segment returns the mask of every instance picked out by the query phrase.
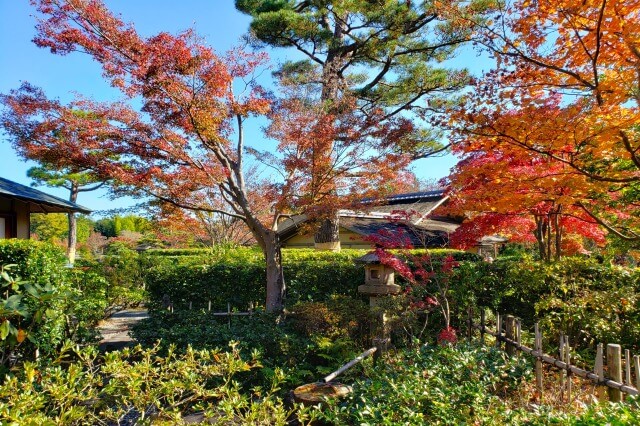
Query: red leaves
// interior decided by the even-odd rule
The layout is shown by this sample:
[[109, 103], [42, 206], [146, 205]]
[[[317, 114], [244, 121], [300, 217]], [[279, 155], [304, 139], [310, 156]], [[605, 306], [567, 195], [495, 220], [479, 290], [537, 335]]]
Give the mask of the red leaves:
[[[456, 188], [465, 188], [463, 198], [476, 198], [466, 204], [475, 215], [493, 211], [508, 214], [543, 213], [535, 210], [535, 205], [564, 206], [566, 215], [584, 218], [584, 211], [579, 205], [588, 206], [591, 216], [601, 222], [620, 225], [607, 228], [614, 232], [624, 230], [621, 235], [636, 239], [628, 230], [638, 227], [637, 221], [624, 216], [625, 212], [637, 217], [634, 199], [619, 203], [615, 193], [626, 193], [640, 181], [640, 139], [636, 128], [640, 115], [640, 100], [632, 87], [638, 87], [638, 33], [640, 25], [638, 0], [611, 3], [606, 1], [553, 0], [543, 2], [519, 1], [496, 17], [496, 23], [478, 26], [478, 41], [497, 57], [498, 66], [477, 81], [476, 91], [467, 98], [468, 102], [457, 110], [451, 122], [456, 131], [457, 149], [466, 158], [456, 172]], [[476, 161], [482, 158], [491, 164], [479, 166]], [[528, 159], [532, 166], [524, 167]], [[486, 202], [481, 203], [482, 193]]]
[[407, 179], [404, 169], [408, 163], [408, 157], [396, 154], [385, 145], [390, 141], [385, 137], [393, 132], [392, 123], [381, 123], [378, 117], [368, 117], [358, 109], [354, 99], [334, 100], [330, 113], [319, 100], [306, 98], [292, 89], [289, 96], [278, 101], [271, 115], [272, 121], [267, 134], [279, 141], [278, 148], [284, 156], [281, 162], [285, 182], [282, 188], [283, 195], [291, 200], [290, 208], [301, 210], [313, 218], [330, 216], [339, 208], [357, 208], [363, 198], [381, 198], [392, 192]]

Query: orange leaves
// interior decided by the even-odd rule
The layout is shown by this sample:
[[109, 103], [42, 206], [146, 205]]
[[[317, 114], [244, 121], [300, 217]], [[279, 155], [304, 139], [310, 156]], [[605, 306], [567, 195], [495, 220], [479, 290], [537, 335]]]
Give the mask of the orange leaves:
[[[457, 150], [465, 159], [456, 172], [457, 187], [464, 187], [469, 199], [477, 200], [479, 211], [490, 206], [497, 212], [522, 211], [541, 201], [578, 209], [578, 216], [585, 215], [581, 206], [589, 205], [593, 217], [637, 227], [627, 219], [634, 216], [635, 187], [640, 181], [640, 136], [636, 127], [640, 117], [639, 75], [640, 59], [640, 1], [570, 0], [553, 0], [542, 2], [517, 1], [502, 14], [496, 25], [480, 25], [479, 32], [480, 42], [498, 58], [500, 66], [478, 80], [477, 91], [468, 98], [469, 103], [455, 113], [451, 122], [456, 131]], [[532, 174], [513, 162], [514, 158], [535, 160], [538, 164]], [[488, 190], [488, 186], [497, 183], [508, 195], [506, 199]], [[504, 171], [495, 165], [479, 165], [482, 157], [503, 165]], [[483, 200], [481, 195], [471, 194], [472, 188], [489, 195]]]
[[339, 208], [347, 208], [367, 197], [379, 198], [395, 190], [407, 177], [402, 173], [408, 163], [408, 157], [394, 153], [391, 147], [396, 137], [404, 136], [403, 130], [393, 122], [381, 123], [378, 117], [365, 116], [357, 107], [353, 99], [334, 100], [330, 113], [319, 100], [306, 98], [290, 92], [289, 97], [279, 100], [271, 115], [272, 121], [267, 134], [279, 141], [278, 149], [283, 153], [282, 166], [284, 177], [283, 193], [290, 201], [289, 208], [303, 211], [312, 216], [330, 215]]

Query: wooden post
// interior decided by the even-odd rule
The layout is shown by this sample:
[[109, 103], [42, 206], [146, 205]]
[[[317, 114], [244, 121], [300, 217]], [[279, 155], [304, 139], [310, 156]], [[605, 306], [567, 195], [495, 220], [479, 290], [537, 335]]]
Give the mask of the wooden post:
[[539, 329], [539, 323], [535, 323], [534, 338], [534, 346], [537, 353], [536, 361], [535, 365], [536, 383], [536, 387], [538, 392], [539, 398], [539, 403], [542, 403], [543, 397], [543, 369], [541, 356], [542, 352], [542, 337], [541, 333]]
[[468, 310], [467, 331], [467, 337], [469, 341], [471, 341], [473, 334], [473, 311], [472, 307], [469, 307]]
[[211, 300], [209, 300], [208, 303], [208, 311], [211, 311]]
[[496, 347], [499, 348], [501, 347], [501, 342], [499, 338], [502, 334], [502, 318], [500, 314], [496, 312]]
[[480, 327], [481, 335], [481, 344], [484, 345], [485, 341], [485, 329], [486, 325], [485, 318], [486, 312], [484, 308], [483, 308], [480, 313], [481, 315], [481, 329]]
[[[622, 350], [620, 345], [616, 344], [607, 344], [607, 357], [608, 377], [615, 382], [622, 383], [623, 378], [622, 375]], [[611, 402], [618, 402], [622, 401], [622, 393], [619, 389], [609, 388], [609, 397]]]
[[518, 345], [520, 345], [522, 344], [521, 337], [521, 321], [520, 319], [516, 319], [516, 341]]
[[[603, 344], [599, 343], [597, 346], [597, 351], [596, 355], [594, 371], [598, 378], [599, 379], [604, 379], [604, 371], [603, 348]], [[597, 394], [599, 402], [605, 401], [607, 396], [606, 387], [602, 385], [597, 385]]]
[[248, 308], [249, 315], [251, 318], [253, 313], [254, 307], [254, 306], [253, 302], [250, 302], [249, 305], [249, 310]]
[[228, 302], [227, 306], [228, 310], [227, 308], [228, 325], [229, 329], [231, 329], [231, 307], [229, 302]]
[[[514, 340], [515, 330], [515, 318], [511, 315], [507, 315], [505, 321], [505, 335], [509, 340]], [[511, 356], [515, 355], [516, 349], [510, 342], [505, 345], [507, 354]]]
[[635, 386], [639, 391], [640, 389], [640, 356], [636, 355], [632, 358], [634, 358], [635, 380], [636, 378]]
[[625, 384], [629, 386], [633, 386], [631, 379], [631, 358], [630, 351], [629, 349], [625, 349]]
[[[570, 368], [566, 372], [567, 378], [567, 387], [566, 385], [567, 393], [567, 402], [571, 403], [572, 385], [572, 373]], [[569, 337], [565, 335], [565, 354], [566, 356], [565, 360], [567, 367], [570, 367], [571, 353], [571, 348], [569, 342]]]
[[192, 310], [192, 301], [190, 301], [189, 304], [189, 310]]
[[[560, 402], [564, 401], [565, 389], [565, 378], [566, 372], [563, 368], [559, 371], [560, 397]], [[559, 343], [559, 360], [564, 362], [565, 358], [565, 343], [564, 334], [560, 334]]]

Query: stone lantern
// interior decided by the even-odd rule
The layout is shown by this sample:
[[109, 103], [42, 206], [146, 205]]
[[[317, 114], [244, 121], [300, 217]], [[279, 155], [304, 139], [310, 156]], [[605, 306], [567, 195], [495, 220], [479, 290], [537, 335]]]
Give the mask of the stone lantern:
[[374, 334], [373, 343], [378, 350], [375, 354], [375, 360], [387, 350], [390, 341], [387, 323], [387, 317], [383, 307], [379, 302], [388, 296], [400, 293], [401, 287], [394, 283], [395, 271], [390, 267], [381, 263], [377, 254], [370, 253], [355, 260], [358, 263], [363, 263], [365, 270], [365, 284], [358, 286], [358, 292], [369, 296], [370, 306], [378, 318], [378, 323], [377, 330]]
[[370, 253], [355, 260], [358, 263], [363, 263], [365, 270], [365, 284], [358, 286], [358, 292], [370, 296], [370, 300], [371, 306], [376, 306], [376, 297], [399, 293], [402, 288], [394, 283], [394, 270], [390, 267], [381, 263], [377, 254]]

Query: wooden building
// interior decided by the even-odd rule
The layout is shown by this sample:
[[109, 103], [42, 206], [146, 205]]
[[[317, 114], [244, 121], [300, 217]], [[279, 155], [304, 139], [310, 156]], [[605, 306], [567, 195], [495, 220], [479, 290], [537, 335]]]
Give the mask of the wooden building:
[[[373, 244], [371, 239], [391, 239], [400, 237], [409, 240], [415, 248], [424, 247], [430, 248], [448, 247], [449, 234], [455, 231], [461, 222], [445, 216], [438, 216], [436, 209], [444, 203], [447, 199], [442, 190], [393, 195], [382, 201], [363, 203], [363, 211], [339, 210], [339, 228], [341, 248], [370, 249]], [[279, 236], [283, 247], [296, 248], [314, 248], [314, 240], [312, 231], [306, 224], [308, 218], [304, 215], [297, 215], [282, 221], [278, 227]], [[411, 213], [407, 218], [393, 212], [404, 212]]]
[[38, 190], [0, 177], [0, 239], [14, 238], [25, 239], [29, 239], [30, 235], [30, 213], [66, 213], [75, 212], [87, 214], [91, 212], [89, 209], [63, 199], [50, 195]]

